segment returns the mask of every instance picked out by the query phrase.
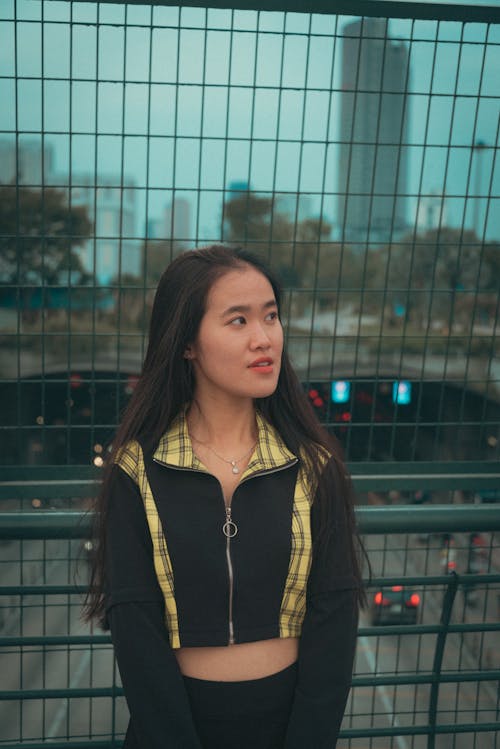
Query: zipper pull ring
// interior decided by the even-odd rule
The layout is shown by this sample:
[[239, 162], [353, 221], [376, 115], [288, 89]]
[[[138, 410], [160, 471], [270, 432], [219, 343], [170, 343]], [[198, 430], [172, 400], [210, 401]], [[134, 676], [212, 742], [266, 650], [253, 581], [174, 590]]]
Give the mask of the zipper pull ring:
[[228, 538], [234, 538], [237, 534], [238, 528], [235, 522], [231, 518], [231, 507], [227, 505], [226, 510], [226, 521], [222, 528], [224, 535]]

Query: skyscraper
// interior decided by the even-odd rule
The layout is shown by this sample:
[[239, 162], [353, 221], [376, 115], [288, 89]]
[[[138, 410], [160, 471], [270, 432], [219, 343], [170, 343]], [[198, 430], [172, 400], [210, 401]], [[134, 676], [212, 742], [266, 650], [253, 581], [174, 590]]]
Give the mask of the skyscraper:
[[388, 37], [388, 19], [364, 18], [348, 24], [342, 30], [342, 66], [341, 77], [337, 217], [341, 239], [357, 242], [384, 242], [401, 234], [407, 226], [407, 181], [408, 161], [407, 150], [400, 146], [407, 138], [409, 100], [407, 96], [409, 54], [405, 44], [396, 42]]

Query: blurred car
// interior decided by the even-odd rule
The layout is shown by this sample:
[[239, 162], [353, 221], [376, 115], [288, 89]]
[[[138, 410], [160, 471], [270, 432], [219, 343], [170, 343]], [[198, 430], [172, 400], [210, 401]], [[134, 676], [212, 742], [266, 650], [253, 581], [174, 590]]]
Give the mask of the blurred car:
[[457, 564], [457, 560], [455, 540], [452, 534], [448, 533], [443, 533], [441, 536], [440, 562], [443, 574], [450, 574], [456, 572]]
[[372, 601], [372, 625], [398, 624], [413, 624], [417, 623], [419, 616], [421, 599], [418, 593], [401, 585], [393, 585], [395, 586], [381, 588], [375, 592]]

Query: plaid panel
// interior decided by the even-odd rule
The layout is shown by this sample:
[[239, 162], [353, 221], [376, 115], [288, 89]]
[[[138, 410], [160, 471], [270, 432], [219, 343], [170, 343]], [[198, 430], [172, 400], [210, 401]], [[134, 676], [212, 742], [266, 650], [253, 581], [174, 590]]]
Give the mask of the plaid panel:
[[167, 464], [182, 468], [191, 468], [198, 469], [202, 465], [193, 451], [185, 416], [186, 410], [185, 408], [173, 421], [168, 430], [162, 437], [154, 454], [154, 459]]
[[291, 550], [289, 567], [280, 610], [280, 637], [296, 637], [300, 636], [306, 609], [306, 595], [307, 583], [312, 560], [312, 542], [310, 522], [310, 512], [313, 496], [313, 489], [306, 479], [306, 471], [302, 466], [298, 474], [295, 489], [293, 508], [291, 536]]
[[175, 600], [173, 570], [166, 541], [151, 489], [146, 474], [142, 450], [138, 442], [134, 441], [127, 444], [119, 453], [116, 461], [134, 481], [138, 486], [144, 505], [153, 545], [153, 558], [155, 570], [165, 603], [165, 616], [171, 647], [175, 649], [180, 647], [180, 642], [177, 609]]
[[128, 443], [118, 451], [114, 462], [120, 466], [129, 476], [133, 480], [135, 484], [139, 485], [138, 456], [139, 444], [135, 441]]
[[277, 431], [256, 411], [256, 417], [258, 433], [258, 439], [255, 450], [251, 458], [249, 463], [242, 476], [242, 480], [258, 471], [271, 470], [283, 466], [292, 461], [296, 460], [296, 456], [288, 449]]

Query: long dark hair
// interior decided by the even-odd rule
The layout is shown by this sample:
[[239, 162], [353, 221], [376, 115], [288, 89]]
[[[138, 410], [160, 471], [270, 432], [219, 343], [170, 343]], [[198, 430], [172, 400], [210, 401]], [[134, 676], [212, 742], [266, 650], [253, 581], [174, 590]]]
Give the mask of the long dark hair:
[[[84, 618], [104, 621], [105, 545], [108, 499], [113, 465], [118, 450], [131, 440], [139, 440], [146, 449], [154, 448], [173, 420], [185, 405], [193, 400], [195, 384], [191, 361], [183, 356], [187, 346], [195, 340], [205, 311], [208, 294], [214, 283], [227, 272], [251, 266], [263, 274], [272, 286], [279, 311], [281, 302], [281, 290], [278, 281], [264, 262], [244, 249], [215, 244], [207, 247], [184, 252], [171, 262], [161, 277], [157, 289], [151, 314], [148, 346], [140, 377], [110, 447], [100, 489], [94, 504], [94, 536], [97, 546], [92, 567], [90, 585], [84, 605]], [[317, 497], [321, 528], [328, 528], [331, 511], [331, 497], [319, 480], [325, 463], [319, 457], [322, 447], [334, 457], [330, 465], [335, 495], [342, 504], [342, 522], [346, 524], [352, 540], [350, 552], [353, 570], [361, 591], [362, 587], [353, 504], [353, 493], [338, 441], [321, 426], [284, 350], [277, 388], [272, 395], [256, 401], [256, 408], [275, 427], [290, 450], [303, 458], [310, 479], [319, 486]], [[322, 543], [321, 533], [317, 543]]]

